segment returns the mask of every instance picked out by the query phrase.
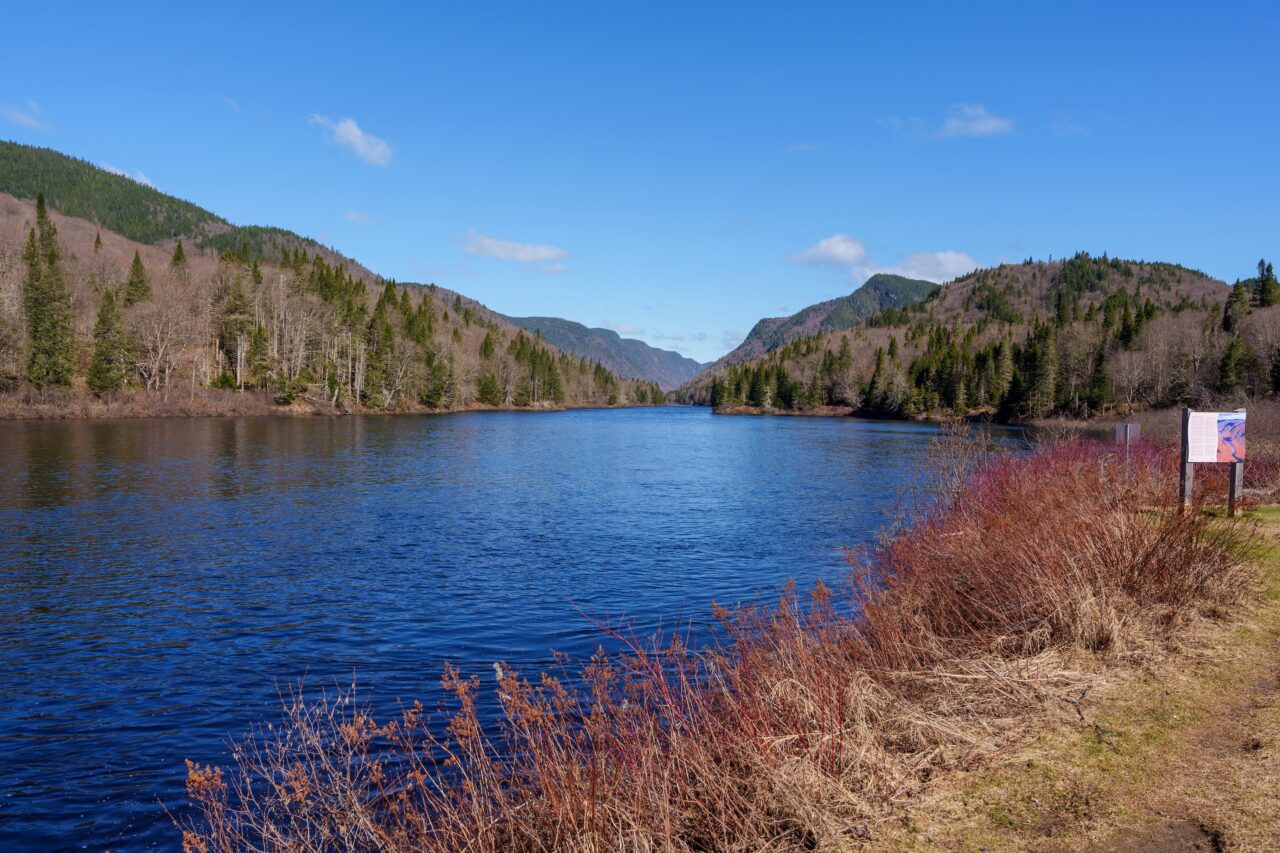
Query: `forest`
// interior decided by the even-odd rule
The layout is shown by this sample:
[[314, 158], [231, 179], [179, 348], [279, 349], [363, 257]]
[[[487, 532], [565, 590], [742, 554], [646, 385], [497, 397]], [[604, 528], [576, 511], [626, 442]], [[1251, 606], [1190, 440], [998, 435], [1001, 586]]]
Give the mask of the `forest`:
[[819, 334], [790, 342], [753, 361], [727, 366], [680, 389], [680, 399], [727, 409], [802, 411], [838, 406], [876, 417], [929, 417], [982, 416], [1014, 421], [1059, 415], [1086, 418], [1106, 412], [1248, 400], [1280, 392], [1280, 284], [1269, 261], [1258, 261], [1257, 275], [1226, 288], [1193, 269], [1078, 254], [1062, 262], [1031, 262], [975, 272], [941, 288], [919, 304], [886, 310], [847, 331]]
[[268, 262], [272, 241], [237, 244], [217, 252], [170, 240], [173, 248], [138, 244], [79, 219], [61, 218], [70, 235], [61, 235], [43, 195], [39, 195], [25, 240], [0, 239], [0, 388], [20, 415], [22, 401], [89, 394], [108, 401], [114, 396], [160, 405], [176, 398], [207, 401], [248, 394], [278, 408], [299, 402], [334, 410], [453, 410], [478, 406], [556, 408], [565, 406], [661, 403], [665, 396], [654, 383], [621, 380], [598, 363], [556, 350], [539, 337], [504, 324], [480, 304], [436, 287], [376, 280], [302, 248], [285, 247]]

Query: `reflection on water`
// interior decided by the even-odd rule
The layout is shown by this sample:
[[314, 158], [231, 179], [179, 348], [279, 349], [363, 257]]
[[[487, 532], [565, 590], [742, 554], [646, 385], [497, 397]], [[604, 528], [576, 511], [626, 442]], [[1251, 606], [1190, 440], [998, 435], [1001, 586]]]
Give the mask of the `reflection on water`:
[[183, 807], [183, 758], [225, 762], [225, 740], [276, 710], [276, 686], [305, 677], [312, 686], [357, 680], [381, 708], [394, 708], [397, 697], [434, 697], [444, 660], [484, 673], [497, 658], [528, 667], [547, 661], [549, 649], [585, 653], [600, 639], [581, 613], [632, 617], [641, 631], [680, 617], [703, 620], [710, 600], [729, 602], [772, 594], [784, 578], [837, 580], [844, 572], [840, 546], [864, 542], [891, 509], [897, 488], [923, 453], [933, 430], [927, 426], [830, 419], [713, 417], [704, 409], [657, 409], [431, 417], [173, 420], [0, 424], [0, 850], [173, 848], [176, 837], [164, 810]]

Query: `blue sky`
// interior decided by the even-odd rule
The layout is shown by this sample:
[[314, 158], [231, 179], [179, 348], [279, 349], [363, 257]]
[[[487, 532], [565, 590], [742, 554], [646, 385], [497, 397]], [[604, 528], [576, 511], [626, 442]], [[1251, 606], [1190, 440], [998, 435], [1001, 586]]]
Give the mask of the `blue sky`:
[[945, 279], [976, 264], [1090, 252], [1180, 262], [1229, 280], [1248, 275], [1259, 257], [1280, 254], [1280, 13], [1268, 3], [1024, 4], [615, 4], [287, 5], [219, 3], [188, 15], [172, 5], [26, 4], [5, 11], [8, 34], [0, 60], [0, 137], [51, 147], [140, 177], [237, 222], [283, 226], [320, 239], [387, 276], [453, 287], [504, 313], [560, 315], [710, 360], [735, 345], [756, 320], [848, 292], [879, 269]]

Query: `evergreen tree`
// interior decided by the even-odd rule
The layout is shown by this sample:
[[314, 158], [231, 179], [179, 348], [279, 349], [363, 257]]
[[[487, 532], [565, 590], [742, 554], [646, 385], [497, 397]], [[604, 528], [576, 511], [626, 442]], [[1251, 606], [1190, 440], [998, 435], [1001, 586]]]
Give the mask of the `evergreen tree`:
[[1269, 307], [1280, 304], [1280, 283], [1275, 274], [1271, 262], [1264, 263], [1260, 261], [1259, 266], [1260, 270], [1259, 281], [1257, 288], [1257, 303], [1259, 307]]
[[1090, 381], [1087, 397], [1088, 405], [1092, 411], [1096, 412], [1106, 407], [1111, 402], [1111, 383], [1107, 360], [1106, 349], [1104, 345], [1096, 355], [1094, 368]]
[[29, 348], [27, 370], [27, 380], [38, 386], [70, 384], [73, 372], [74, 350], [70, 296], [61, 266], [61, 253], [55, 226], [49, 218], [43, 195], [37, 196], [37, 224], [29, 234], [25, 254], [27, 273], [23, 293], [23, 303], [28, 329]]
[[391, 387], [397, 354], [395, 331], [388, 316], [389, 291], [385, 289], [376, 306], [367, 331], [367, 362], [365, 388], [367, 400], [378, 407], [390, 407], [395, 401], [394, 389]]
[[182, 241], [178, 240], [171, 258], [171, 267], [175, 269], [185, 269], [187, 265], [187, 259]]
[[270, 354], [268, 334], [264, 326], [258, 323], [255, 327], [248, 349], [247, 358], [249, 376], [254, 387], [265, 390], [270, 384], [274, 368]]
[[152, 287], [140, 257], [139, 253], [136, 249], [129, 274], [126, 283], [124, 293], [124, 305], [128, 307], [151, 298], [152, 294]]
[[99, 253], [102, 247], [102, 243], [100, 235], [100, 232], [95, 232], [95, 236], [93, 246], [93, 251], [95, 255]]
[[1237, 330], [1249, 312], [1250, 296], [1247, 286], [1244, 282], [1236, 282], [1224, 305], [1221, 327], [1224, 331], [1233, 332]]
[[92, 359], [87, 376], [88, 387], [93, 393], [100, 395], [117, 390], [125, 384], [128, 374], [129, 341], [123, 325], [115, 294], [112, 290], [106, 290], [103, 295], [93, 333], [94, 347]]
[[477, 391], [479, 401], [492, 406], [500, 406], [503, 402], [501, 385], [496, 375], [490, 371], [486, 371], [477, 378]]
[[1233, 338], [1224, 352], [1219, 364], [1218, 377], [1218, 391], [1225, 394], [1238, 391], [1242, 383], [1243, 364], [1245, 356], [1244, 347], [1239, 336]]
[[245, 354], [246, 346], [255, 324], [251, 305], [244, 291], [241, 275], [237, 273], [232, 279], [229, 287], [222, 300], [219, 322], [219, 342], [222, 351], [231, 364], [230, 382], [223, 383], [238, 389], [243, 387], [245, 376]]
[[487, 361], [493, 357], [495, 349], [495, 341], [491, 332], [486, 332], [485, 336], [481, 343], [480, 352], [481, 358]]

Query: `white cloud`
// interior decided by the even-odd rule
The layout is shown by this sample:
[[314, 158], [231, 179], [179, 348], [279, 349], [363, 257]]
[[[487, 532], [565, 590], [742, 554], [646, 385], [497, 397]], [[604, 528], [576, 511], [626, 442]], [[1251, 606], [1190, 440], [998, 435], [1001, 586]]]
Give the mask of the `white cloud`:
[[143, 172], [139, 171], [130, 172], [105, 162], [99, 161], [98, 166], [107, 172], [127, 178], [145, 186], [155, 189], [155, 185]]
[[[485, 256], [507, 261], [529, 264], [556, 262], [568, 257], [568, 252], [554, 245], [523, 243], [503, 239], [472, 230], [467, 233], [463, 251], [469, 254]], [[564, 266], [557, 263], [549, 263], [542, 268], [548, 272], [563, 272]]]
[[938, 132], [938, 136], [943, 138], [964, 137], [983, 137], [1007, 134], [1013, 130], [1013, 124], [1011, 120], [993, 115], [982, 104], [958, 103], [952, 109]]
[[721, 339], [721, 347], [727, 351], [730, 351], [735, 348], [745, 340], [746, 333], [736, 329], [730, 329], [723, 332]]
[[389, 164], [392, 158], [392, 149], [386, 141], [363, 131], [354, 119], [345, 117], [335, 121], [326, 116], [312, 115], [309, 119], [310, 123], [324, 127], [329, 131], [328, 136], [330, 141], [352, 150], [359, 158], [372, 165], [385, 166]]
[[851, 236], [839, 233], [822, 240], [808, 249], [791, 256], [791, 263], [831, 266], [847, 269], [854, 282], [860, 285], [875, 273], [887, 273], [936, 282], [948, 281], [979, 267], [978, 262], [968, 254], [947, 250], [935, 252], [918, 252], [907, 255], [892, 265], [881, 265], [869, 256], [862, 242]]
[[849, 266], [862, 262], [866, 257], [866, 250], [862, 243], [856, 239], [844, 234], [839, 233], [821, 240], [810, 248], [791, 256], [791, 263]]
[[795, 153], [815, 153], [823, 151], [825, 147], [822, 143], [810, 142], [798, 142], [789, 146], [788, 151]]
[[25, 108], [6, 104], [0, 106], [0, 115], [10, 122], [32, 130], [48, 130], [49, 124], [43, 115], [43, 111], [39, 104], [29, 98], [25, 103]]
[[356, 210], [348, 210], [344, 215], [344, 219], [349, 222], [362, 225], [368, 225], [372, 223], [372, 218], [366, 213]]
[[887, 267], [869, 266], [861, 270], [855, 270], [855, 276], [864, 272], [863, 280], [876, 273], [887, 273], [936, 282], [950, 281], [977, 268], [979, 264], [974, 258], [965, 253], [944, 250], [936, 252], [921, 252], [908, 255], [899, 263]]
[[623, 322], [617, 323], [605, 321], [603, 325], [606, 328], [627, 336], [635, 336], [644, 335], [645, 328]]

